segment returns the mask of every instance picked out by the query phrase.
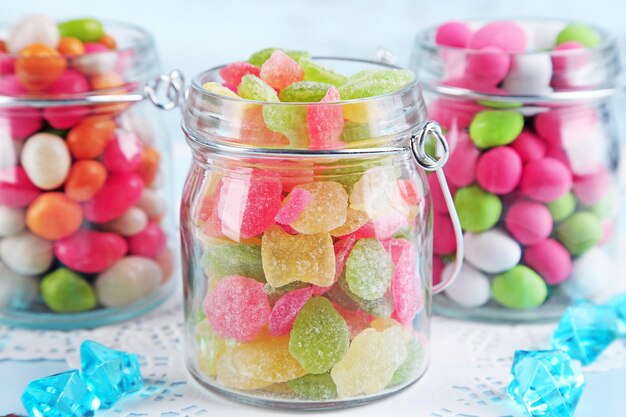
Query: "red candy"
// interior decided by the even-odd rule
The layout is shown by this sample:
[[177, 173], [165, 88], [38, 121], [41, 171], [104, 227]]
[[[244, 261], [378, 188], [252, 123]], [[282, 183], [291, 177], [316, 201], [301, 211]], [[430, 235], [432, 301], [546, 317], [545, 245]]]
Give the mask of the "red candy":
[[297, 219], [302, 212], [313, 200], [312, 194], [308, 191], [302, 188], [295, 188], [288, 196], [286, 204], [280, 209], [275, 217], [277, 223], [288, 225], [297, 220]]
[[501, 146], [492, 149], [483, 154], [478, 161], [476, 169], [476, 178], [479, 185], [486, 190], [495, 194], [501, 195], [509, 193], [515, 189], [519, 183], [522, 175], [522, 161], [518, 154], [511, 147]]
[[125, 173], [133, 171], [138, 167], [141, 162], [143, 153], [143, 144], [137, 136], [131, 133], [118, 131], [117, 135], [110, 140], [107, 145], [102, 156], [104, 164], [111, 173]]
[[551, 233], [553, 224], [552, 217], [549, 210], [543, 204], [527, 201], [518, 201], [510, 207], [505, 218], [505, 223], [508, 230], [515, 239], [522, 245], [534, 245], [546, 239]]
[[440, 283], [442, 279], [442, 273], [445, 265], [444, 264], [443, 260], [439, 257], [435, 256], [434, 258], [433, 256], [432, 271], [432, 281], [433, 285], [436, 285]]
[[105, 184], [92, 199], [86, 202], [83, 206], [83, 210], [85, 218], [90, 221], [96, 223], [104, 223], [115, 219], [121, 215], [140, 200], [143, 189], [143, 182], [137, 174], [131, 173], [124, 173], [122, 174], [113, 174], [108, 177]]
[[473, 34], [469, 42], [469, 49], [481, 49], [487, 47], [496, 47], [505, 52], [512, 53], [521, 53], [525, 51], [527, 43], [525, 30], [515, 23], [510, 21], [493, 21], [485, 25]]
[[450, 158], [444, 169], [446, 176], [450, 184], [459, 187], [464, 187], [469, 185], [474, 182], [476, 166], [478, 159], [480, 155], [480, 151], [474, 146], [471, 140], [465, 131], [458, 131], [458, 136], [456, 145], [452, 151]]
[[574, 194], [580, 202], [586, 205], [593, 205], [600, 201], [605, 195], [609, 189], [611, 180], [608, 172], [603, 167], [596, 172], [592, 174], [584, 176], [576, 176], [574, 180], [574, 187], [573, 185]]
[[[324, 106], [316, 105], [309, 106], [307, 114], [307, 127], [310, 141], [309, 148], [314, 150], [327, 149], [334, 149], [341, 148], [343, 144], [339, 139], [343, 131], [344, 121], [343, 110], [341, 105], [331, 105]], [[336, 87], [331, 87], [327, 92], [320, 102], [336, 102], [340, 100], [339, 92]]]
[[546, 157], [546, 158], [535, 160], [528, 163], [524, 168], [520, 184], [520, 188], [523, 194], [531, 198], [540, 202], [546, 203], [554, 201], [568, 192], [572, 185], [572, 175], [568, 168], [561, 162], [552, 158]]
[[416, 277], [416, 249], [410, 241], [402, 239], [392, 239], [384, 245], [390, 253], [395, 266], [391, 286], [395, 309], [391, 317], [403, 324], [409, 326], [423, 303], [423, 294], [419, 289], [418, 277]]
[[166, 246], [167, 241], [167, 237], [161, 227], [156, 223], [150, 223], [144, 230], [128, 238], [129, 252], [131, 254], [155, 259], [162, 253]]
[[473, 32], [471, 30], [465, 22], [457, 21], [450, 21], [440, 25], [436, 30], [435, 39], [436, 44], [458, 48], [466, 48], [468, 45]]
[[260, 78], [274, 88], [274, 89], [281, 90], [294, 83], [303, 80], [304, 72], [298, 63], [284, 52], [280, 50], [275, 50], [268, 60], [262, 65], [260, 73]]
[[22, 167], [15, 167], [13, 168], [7, 168], [0, 170], [0, 204], [15, 208], [21, 208], [27, 206], [37, 198], [41, 192], [30, 180]]
[[294, 322], [298, 313], [306, 303], [314, 294], [314, 287], [307, 287], [289, 292], [281, 297], [275, 304], [269, 317], [269, 333], [274, 336], [279, 336], [287, 334], [291, 331]]
[[335, 277], [335, 281], [337, 281], [343, 272], [348, 258], [356, 242], [357, 238], [355, 235], [351, 235], [343, 239], [339, 240], [334, 244], [335, 264], [336, 270]]
[[126, 240], [117, 234], [86, 230], [81, 230], [66, 238], [59, 240], [55, 243], [54, 250], [55, 255], [61, 263], [75, 271], [83, 273], [98, 273], [108, 268], [125, 255], [128, 249]]
[[531, 268], [543, 277], [547, 284], [552, 285], [556, 285], [561, 283], [567, 279], [571, 272], [572, 266], [571, 256], [565, 247], [555, 240], [551, 239], [547, 239], [535, 245], [526, 248], [524, 255], [524, 262]]
[[452, 223], [448, 215], [437, 213], [434, 215], [433, 228], [433, 253], [437, 255], [447, 255], [453, 253], [456, 248], [456, 240]]
[[234, 88], [234, 92], [236, 93], [242, 77], [248, 74], [254, 75], [258, 77], [260, 76], [261, 69], [247, 62], [234, 62], [227, 65], [218, 71], [225, 84], [229, 88]]
[[546, 154], [546, 144], [538, 137], [532, 133], [524, 129], [510, 146], [517, 152], [523, 163], [526, 163], [534, 160], [543, 158]]

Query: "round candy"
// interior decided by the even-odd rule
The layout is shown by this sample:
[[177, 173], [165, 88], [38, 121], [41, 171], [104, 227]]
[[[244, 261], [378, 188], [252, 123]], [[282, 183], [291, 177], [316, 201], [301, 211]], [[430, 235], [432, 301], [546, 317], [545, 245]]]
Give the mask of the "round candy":
[[98, 273], [110, 267], [127, 253], [128, 247], [126, 240], [116, 234], [83, 229], [67, 238], [56, 241], [54, 248], [54, 252], [57, 258], [65, 265], [75, 271], [83, 273]]
[[507, 229], [518, 242], [523, 245], [533, 245], [542, 241], [550, 235], [553, 226], [552, 217], [549, 210], [543, 204], [527, 201], [517, 201], [509, 209], [505, 217], [505, 222]]
[[63, 184], [69, 172], [71, 164], [71, 157], [65, 142], [62, 138], [56, 135], [48, 133], [37, 133], [29, 138], [24, 145], [21, 156], [21, 163], [31, 181], [39, 188], [45, 190], [51, 190], [57, 188]]
[[109, 222], [102, 224], [103, 229], [125, 236], [132, 236], [144, 230], [148, 224], [148, 218], [145, 212], [141, 209], [137, 207], [132, 207], [119, 217]]
[[492, 294], [494, 299], [499, 303], [506, 307], [513, 309], [522, 309], [527, 310], [536, 308], [543, 304], [546, 299], [548, 294], [548, 290], [545, 282], [536, 272], [524, 265], [518, 265], [508, 271], [496, 276], [492, 282]]
[[502, 84], [502, 88], [513, 94], [528, 95], [540, 95], [548, 93], [552, 91], [550, 85], [553, 75], [552, 64], [552, 60], [549, 54], [543, 53], [534, 53], [517, 55], [512, 58], [511, 69]]
[[22, 85], [29, 90], [39, 91], [45, 89], [58, 80], [66, 68], [67, 64], [66, 60], [55, 49], [42, 44], [35, 43], [24, 47], [20, 52], [15, 64], [15, 74]]
[[535, 117], [534, 126], [536, 131], [548, 144], [560, 147], [567, 143], [573, 143], [579, 146], [581, 145], [577, 142], [586, 140], [588, 136], [598, 124], [598, 115], [596, 110], [590, 107], [576, 106], [578, 107], [568, 107], [558, 110], [554, 110], [541, 113]]
[[116, 128], [114, 121], [110, 117], [104, 116], [91, 116], [83, 119], [74, 127], [70, 131], [67, 136], [67, 144], [72, 155], [76, 159], [91, 159], [100, 156], [104, 150], [109, 140], [113, 135]]
[[503, 146], [494, 148], [484, 153], [478, 161], [476, 168], [476, 179], [479, 185], [486, 190], [492, 193], [501, 195], [510, 193], [516, 188], [520, 181], [522, 174], [522, 160], [513, 148]]
[[60, 40], [57, 46], [59, 53], [65, 56], [81, 55], [85, 53], [85, 48], [83, 42], [78, 39], [74, 37], [67, 36], [60, 39]]
[[92, 286], [81, 276], [65, 268], [60, 268], [55, 271], [45, 276], [41, 283], [41, 291], [42, 297], [49, 309], [57, 313], [72, 313], [86, 311], [90, 310], [96, 307], [97, 301], [96, 295]]
[[454, 201], [463, 230], [474, 232], [482, 232], [491, 229], [499, 220], [502, 210], [502, 203], [498, 197], [483, 190], [476, 186], [471, 186], [457, 190]]
[[31, 181], [25, 171], [22, 167], [13, 167], [0, 170], [0, 203], [9, 207], [16, 208], [21, 208], [30, 204], [41, 192]]
[[465, 22], [459, 21], [449, 21], [438, 26], [435, 35], [435, 42], [437, 45], [448, 46], [458, 48], [465, 48], [468, 46], [472, 33], [471, 29]]
[[111, 173], [122, 173], [134, 171], [138, 167], [142, 160], [143, 148], [142, 142], [132, 133], [119, 131], [109, 142], [103, 152], [102, 159], [104, 164]]
[[452, 222], [447, 214], [443, 214], [435, 213], [433, 221], [433, 253], [437, 255], [445, 255], [452, 254], [456, 249], [456, 240], [453, 227]]
[[569, 279], [564, 282], [561, 287], [566, 294], [571, 298], [575, 300], [580, 299], [593, 300], [603, 296], [605, 292], [613, 287], [615, 274], [617, 273], [615, 261], [602, 249], [596, 247], [590, 249], [573, 262], [571, 275]]
[[108, 269], [98, 275], [96, 279], [95, 284], [99, 302], [106, 307], [123, 307], [141, 299], [157, 289], [162, 281], [162, 273], [158, 264], [154, 261], [150, 259], [134, 256], [129, 256], [121, 259]]
[[362, 239], [357, 241], [348, 258], [346, 265], [345, 277], [351, 292], [361, 298], [368, 300], [374, 300], [383, 297], [390, 286], [393, 272], [393, 263], [391, 257], [384, 249], [380, 242], [374, 238]]
[[546, 154], [546, 144], [538, 137], [529, 131], [524, 129], [519, 135], [511, 144], [511, 148], [513, 148], [521, 159], [524, 164], [534, 160], [543, 158]]
[[42, 194], [33, 201], [26, 211], [26, 224], [31, 231], [39, 236], [49, 240], [57, 240], [69, 236], [78, 230], [83, 220], [83, 213], [80, 205], [62, 193], [58, 192], [47, 192]]
[[83, 207], [85, 218], [90, 221], [96, 223], [106, 223], [119, 217], [125, 212], [139, 201], [141, 197], [143, 189], [143, 183], [141, 179], [137, 174], [131, 173], [109, 175], [103, 187], [95, 194], [93, 198], [85, 203]]
[[488, 46], [476, 51], [471, 51], [467, 53], [467, 59], [466, 76], [471, 82], [472, 87], [479, 89], [486, 87], [494, 87], [504, 80], [508, 73], [511, 65], [511, 57], [501, 49], [493, 46]]
[[574, 180], [573, 192], [576, 197], [582, 204], [590, 206], [599, 202], [606, 194], [611, 184], [611, 179], [609, 174], [606, 169], [602, 168], [594, 173], [583, 176], [577, 176]]
[[561, 197], [547, 204], [547, 207], [551, 214], [554, 221], [556, 222], [564, 220], [571, 215], [575, 211], [576, 207], [576, 200], [574, 196], [570, 191]]
[[477, 113], [471, 123], [469, 129], [470, 136], [475, 145], [479, 148], [484, 149], [502, 145], [506, 145], [514, 141], [522, 131], [524, 123], [524, 118], [519, 112], [498, 110], [487, 110]]
[[511, 21], [494, 21], [486, 24], [474, 33], [470, 40], [469, 45], [469, 49], [479, 49], [490, 46], [499, 48], [508, 53], [520, 53], [525, 52], [527, 45], [527, 41], [526, 34], [523, 28], [516, 23]]
[[103, 27], [100, 21], [92, 18], [83, 18], [81, 19], [76, 19], [63, 22], [58, 25], [61, 34], [64, 38], [70, 36], [78, 39], [83, 42], [96, 42], [104, 35]]
[[559, 243], [555, 240], [551, 239], [546, 239], [539, 243], [526, 248], [524, 254], [524, 262], [531, 268], [541, 275], [548, 285], [558, 285], [567, 279], [570, 275], [572, 268], [572, 262], [569, 252]]
[[25, 225], [25, 214], [23, 210], [2, 205], [0, 205], [0, 238], [17, 234], [23, 230]]
[[60, 38], [60, 34], [57, 24], [48, 17], [41, 15], [31, 15], [23, 18], [12, 25], [6, 39], [6, 47], [8, 52], [12, 54], [17, 54], [26, 47], [33, 44], [41, 44], [51, 48], [55, 48], [59, 42]]
[[[456, 279], [445, 291], [446, 296], [456, 303], [464, 307], [472, 308], [481, 306], [488, 302], [491, 294], [490, 282], [487, 276], [465, 262], [461, 268], [460, 272]], [[443, 270], [444, 276], [451, 276], [454, 266], [452, 263], [447, 265]]]
[[157, 219], [161, 218], [164, 214], [166, 209], [165, 203], [162, 197], [153, 190], [146, 188], [144, 188], [139, 201], [137, 204], [137, 207], [144, 211], [150, 219]]
[[69, 197], [76, 201], [81, 202], [87, 201], [94, 197], [97, 192], [104, 186], [107, 176], [107, 171], [105, 166], [100, 162], [93, 160], [78, 160], [71, 167], [64, 187], [65, 193]]
[[[480, 155], [480, 151], [475, 147], [467, 134], [463, 130], [454, 132], [458, 132], [456, 144], [453, 149], [444, 170], [449, 183], [457, 187], [464, 187], [474, 183], [475, 177], [476, 165]], [[453, 133], [448, 131], [447, 137], [450, 138]], [[431, 175], [429, 178], [436, 179], [436, 176]]]
[[52, 264], [54, 258], [53, 253], [53, 247], [52, 243], [37, 236], [27, 231], [22, 232], [22, 233], [4, 238], [0, 242], [0, 259], [12, 270], [20, 274], [29, 275], [34, 275], [42, 273], [49, 269]]
[[490, 230], [480, 234], [464, 233], [465, 258], [467, 261], [482, 271], [489, 273], [497, 273], [508, 270], [517, 265], [521, 257], [521, 246], [504, 232], [500, 230]]
[[150, 223], [147, 227], [140, 232], [129, 237], [128, 236], [129, 253], [133, 255], [141, 256], [149, 258], [156, 258], [165, 249], [167, 242], [167, 238], [165, 233], [159, 224], [155, 223]]
[[556, 44], [560, 45], [564, 43], [574, 41], [579, 43], [588, 48], [598, 47], [601, 44], [602, 40], [599, 34], [592, 28], [586, 25], [571, 23], [564, 28], [557, 36]]
[[37, 297], [39, 290], [39, 281], [36, 277], [28, 275], [23, 275], [16, 273], [0, 262], [0, 275], [3, 279], [0, 279], [0, 309], [4, 309], [23, 310], [29, 308], [31, 304]]
[[520, 189], [522, 193], [528, 197], [543, 203], [548, 203], [556, 200], [569, 191], [572, 185], [572, 175], [568, 168], [561, 162], [553, 158], [546, 157], [529, 162], [524, 167], [520, 184]]
[[589, 212], [582, 211], [574, 214], [557, 226], [556, 231], [558, 239], [569, 251], [574, 256], [579, 256], [594, 246], [598, 244], [603, 235], [602, 224], [596, 216]]

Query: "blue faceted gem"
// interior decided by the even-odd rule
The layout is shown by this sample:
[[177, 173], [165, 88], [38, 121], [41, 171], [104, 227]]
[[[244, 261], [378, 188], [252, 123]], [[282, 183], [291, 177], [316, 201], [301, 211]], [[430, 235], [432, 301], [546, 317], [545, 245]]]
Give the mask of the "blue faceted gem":
[[619, 325], [618, 323], [620, 337], [626, 337], [626, 292], [624, 294], [614, 297], [606, 304], [614, 308], [619, 318]]
[[140, 371], [137, 355], [111, 349], [91, 340], [86, 340], [81, 344], [80, 351], [82, 374], [89, 386], [101, 401], [103, 409], [109, 408], [119, 400], [123, 395], [139, 390], [143, 385], [143, 380]]
[[30, 382], [22, 394], [21, 400], [30, 417], [91, 417], [100, 406], [100, 400], [94, 394], [82, 378], [78, 370], [74, 369], [69, 371], [53, 375]]
[[510, 380], [507, 390], [508, 396], [518, 403], [524, 406], [532, 417], [572, 417], [582, 393], [585, 383], [584, 377], [578, 363], [573, 361], [566, 352], [559, 350], [525, 351], [518, 350], [515, 353]]
[[618, 320], [615, 310], [611, 307], [588, 304], [581, 304], [569, 308], [565, 311], [553, 336], [551, 342], [553, 348], [564, 350], [573, 358], [578, 360], [584, 365], [590, 364], [617, 338], [618, 330], [617, 326]]

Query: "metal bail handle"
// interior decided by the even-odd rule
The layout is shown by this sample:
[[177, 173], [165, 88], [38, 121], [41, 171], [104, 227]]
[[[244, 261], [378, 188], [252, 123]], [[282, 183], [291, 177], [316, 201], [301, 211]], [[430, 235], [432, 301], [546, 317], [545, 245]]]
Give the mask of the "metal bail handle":
[[[436, 294], [441, 292], [450, 286], [455, 280], [460, 272], [464, 256], [463, 234], [457, 212], [448, 186], [444, 175], [443, 168], [447, 161], [449, 156], [449, 147], [439, 124], [433, 121], [428, 121], [424, 123], [419, 131], [411, 136], [410, 147], [415, 160], [419, 166], [428, 171], [434, 171], [437, 176], [453, 226], [456, 240], [456, 255], [454, 263], [454, 269], [451, 275], [447, 277], [444, 276], [440, 282], [432, 288], [432, 293]], [[434, 136], [438, 142], [438, 148], [442, 150], [442, 155], [436, 160], [426, 153], [425, 146], [426, 141], [430, 136]]]
[[[167, 74], [162, 74], [149, 83], [144, 86], [144, 92], [148, 99], [158, 108], [164, 110], [171, 110], [178, 106], [182, 107], [185, 98], [184, 96], [185, 82], [183, 74], [179, 70], [174, 70]], [[160, 98], [161, 95], [165, 95], [163, 99]]]

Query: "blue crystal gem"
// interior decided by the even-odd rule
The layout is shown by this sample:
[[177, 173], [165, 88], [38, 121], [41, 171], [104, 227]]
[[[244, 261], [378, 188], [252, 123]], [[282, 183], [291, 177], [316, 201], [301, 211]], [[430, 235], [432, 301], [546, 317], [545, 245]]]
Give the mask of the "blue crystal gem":
[[614, 308], [619, 318], [619, 325], [618, 323], [620, 337], [626, 337], [626, 293], [615, 297], [614, 297], [606, 304]]
[[78, 370], [74, 369], [69, 371], [53, 375], [30, 382], [22, 394], [21, 400], [30, 417], [91, 417], [100, 406], [100, 400], [94, 394], [82, 378]]
[[573, 361], [566, 352], [559, 350], [525, 351], [519, 350], [515, 352], [507, 394], [515, 401], [524, 406], [532, 417], [572, 417], [582, 393], [585, 383], [584, 377], [578, 363]]
[[82, 374], [89, 386], [101, 401], [103, 409], [109, 408], [119, 400], [123, 395], [139, 390], [143, 385], [143, 380], [140, 371], [137, 355], [111, 349], [91, 340], [86, 340], [81, 344], [80, 351]]

